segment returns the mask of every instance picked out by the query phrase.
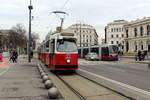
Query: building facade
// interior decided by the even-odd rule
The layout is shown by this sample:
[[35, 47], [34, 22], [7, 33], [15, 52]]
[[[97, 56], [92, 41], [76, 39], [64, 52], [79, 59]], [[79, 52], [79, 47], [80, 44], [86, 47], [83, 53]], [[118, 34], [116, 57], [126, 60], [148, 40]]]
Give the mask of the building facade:
[[126, 37], [124, 41], [125, 41], [125, 45], [124, 43], [125, 48], [125, 52], [137, 52], [139, 50], [144, 51], [142, 50], [146, 50], [150, 51], [150, 17], [145, 17], [142, 19], [138, 19], [134, 21], [129, 22], [128, 24], [124, 25], [125, 29], [125, 31]]
[[98, 43], [98, 35], [94, 27], [90, 25], [84, 24], [74, 24], [69, 27], [68, 28], [68, 29], [73, 31], [75, 34], [77, 38], [77, 46], [80, 47], [85, 47], [95, 45], [99, 44]]
[[124, 45], [125, 31], [124, 25], [128, 23], [127, 21], [123, 20], [114, 20], [114, 21], [108, 24], [107, 25], [105, 28], [105, 42], [108, 44], [116, 44], [120, 45], [121, 49], [124, 49]]

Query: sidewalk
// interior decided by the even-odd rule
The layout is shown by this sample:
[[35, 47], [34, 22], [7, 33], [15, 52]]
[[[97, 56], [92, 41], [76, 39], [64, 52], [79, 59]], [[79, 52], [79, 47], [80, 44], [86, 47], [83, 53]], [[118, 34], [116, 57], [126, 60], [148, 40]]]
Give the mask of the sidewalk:
[[[122, 56], [120, 57], [122, 61], [128, 62], [131, 63], [135, 63], [148, 64], [150, 63], [150, 59], [146, 59], [143, 61], [135, 61], [135, 57], [133, 56]], [[149, 58], [150, 58], [150, 57], [149, 56]]]
[[39, 72], [38, 72], [36, 59], [32, 59], [32, 62], [30, 63], [27, 62], [27, 57], [26, 59], [20, 58], [20, 60], [16, 63], [8, 62], [3, 64], [9, 66], [9, 67], [8, 71], [1, 75], [0, 76], [0, 100], [48, 100], [47, 94], [48, 94], [46, 89], [45, 89], [41, 79], [40, 78]]

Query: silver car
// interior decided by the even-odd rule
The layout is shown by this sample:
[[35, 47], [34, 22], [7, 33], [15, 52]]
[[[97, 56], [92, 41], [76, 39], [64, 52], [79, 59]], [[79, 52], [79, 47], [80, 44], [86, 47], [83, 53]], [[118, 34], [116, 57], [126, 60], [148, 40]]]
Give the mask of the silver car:
[[86, 61], [87, 60], [99, 60], [99, 55], [98, 57], [97, 53], [93, 52], [89, 53], [85, 56]]

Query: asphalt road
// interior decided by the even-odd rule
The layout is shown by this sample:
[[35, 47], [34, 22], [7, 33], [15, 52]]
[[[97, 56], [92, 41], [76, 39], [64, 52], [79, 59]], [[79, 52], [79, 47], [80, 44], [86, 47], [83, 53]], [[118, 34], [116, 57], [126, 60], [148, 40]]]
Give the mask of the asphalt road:
[[86, 61], [82, 59], [82, 61], [80, 58], [79, 63], [79, 67], [84, 70], [100, 75], [116, 81], [139, 88], [150, 92], [150, 69], [148, 69], [147, 64], [131, 63], [126, 63], [128, 62], [123, 63], [122, 61], [120, 62], [111, 62], [95, 61], [87, 61], [86, 59]]

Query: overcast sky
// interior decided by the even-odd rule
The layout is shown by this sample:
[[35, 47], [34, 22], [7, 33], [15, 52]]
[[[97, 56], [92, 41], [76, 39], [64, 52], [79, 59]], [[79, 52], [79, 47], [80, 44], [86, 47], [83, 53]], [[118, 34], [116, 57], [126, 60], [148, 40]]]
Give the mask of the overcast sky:
[[[32, 21], [32, 31], [38, 33], [42, 41], [44, 39], [46, 35], [50, 30], [54, 30], [56, 26], [60, 25], [60, 21], [58, 17], [55, 15], [50, 13], [53, 11], [60, 10], [67, 12], [70, 16], [66, 16], [64, 23], [64, 28], [66, 28], [72, 24], [79, 22], [86, 24], [89, 24], [95, 27], [99, 36], [104, 37], [104, 28], [106, 25], [114, 20], [123, 19], [128, 21], [135, 20], [138, 18], [141, 18], [150, 16], [150, 0], [32, 0], [32, 3], [34, 8], [32, 11], [32, 16], [33, 14], [34, 18]], [[23, 24], [28, 31], [28, 17], [29, 9], [28, 11], [29, 0], [0, 0], [0, 29], [9, 29], [13, 26], [19, 23]]]

